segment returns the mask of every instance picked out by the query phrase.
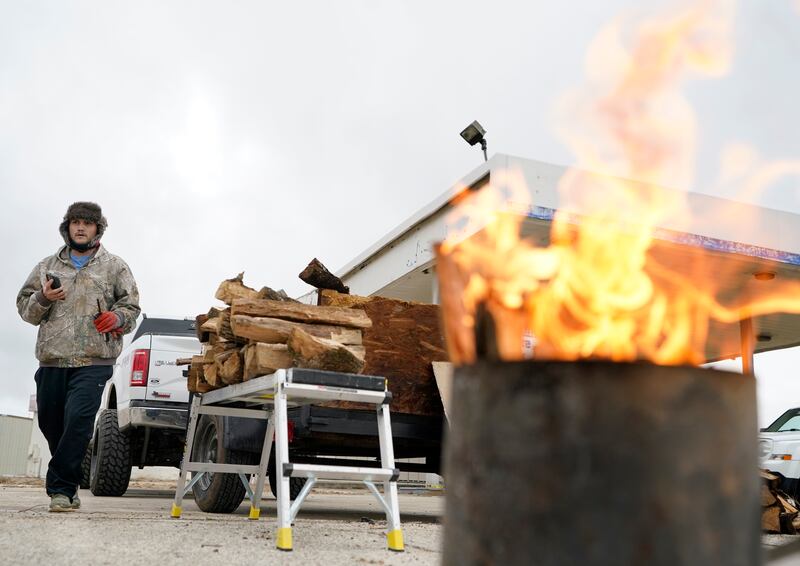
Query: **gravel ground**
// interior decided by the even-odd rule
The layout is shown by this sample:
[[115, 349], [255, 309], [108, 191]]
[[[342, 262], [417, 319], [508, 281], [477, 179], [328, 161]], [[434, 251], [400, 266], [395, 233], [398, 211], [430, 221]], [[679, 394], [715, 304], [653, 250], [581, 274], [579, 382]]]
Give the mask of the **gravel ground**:
[[157, 483], [135, 484], [123, 498], [100, 498], [81, 490], [82, 510], [70, 513], [48, 513], [48, 500], [41, 487], [6, 481], [0, 485], [0, 563], [9, 565], [46, 564], [50, 566], [85, 564], [100, 565], [145, 564], [149, 565], [312, 564], [440, 564], [442, 497], [425, 492], [401, 494], [401, 509], [406, 552], [396, 553], [386, 550], [386, 521], [374, 498], [364, 490], [336, 489], [315, 489], [301, 510], [293, 529], [294, 551], [284, 552], [275, 549], [275, 501], [271, 496], [263, 501], [261, 521], [248, 521], [246, 504], [230, 516], [201, 513], [190, 498], [184, 501], [183, 519], [177, 520], [168, 518], [172, 492]]

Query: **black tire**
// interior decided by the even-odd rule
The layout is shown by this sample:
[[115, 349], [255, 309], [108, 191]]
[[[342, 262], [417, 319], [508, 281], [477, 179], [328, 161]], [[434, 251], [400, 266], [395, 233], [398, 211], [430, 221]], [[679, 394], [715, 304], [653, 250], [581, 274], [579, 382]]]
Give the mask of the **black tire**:
[[[268, 466], [268, 476], [270, 489], [273, 495], [277, 498], [277, 479], [275, 469], [275, 448], [274, 443], [270, 455], [270, 460]], [[295, 500], [300, 493], [307, 480], [306, 478], [292, 477], [290, 479], [290, 500]]]
[[92, 494], [96, 496], [122, 496], [128, 488], [131, 472], [131, 465], [128, 435], [119, 430], [116, 409], [104, 409], [99, 417], [92, 447], [90, 469], [90, 489]]
[[[198, 506], [202, 511], [212, 513], [231, 513], [237, 509], [246, 496], [246, 491], [238, 475], [227, 473], [206, 473], [192, 488], [195, 500]], [[207, 415], [202, 415], [198, 421], [195, 436], [191, 460], [195, 461], [233, 464], [250, 465], [258, 463], [258, 456], [252, 453], [225, 449], [223, 440], [222, 427], [222, 417]]]
[[90, 485], [91, 464], [92, 452], [92, 446], [91, 441], [87, 448], [81, 466], [81, 473], [82, 471], [81, 480], [79, 486], [82, 489], [89, 489]]

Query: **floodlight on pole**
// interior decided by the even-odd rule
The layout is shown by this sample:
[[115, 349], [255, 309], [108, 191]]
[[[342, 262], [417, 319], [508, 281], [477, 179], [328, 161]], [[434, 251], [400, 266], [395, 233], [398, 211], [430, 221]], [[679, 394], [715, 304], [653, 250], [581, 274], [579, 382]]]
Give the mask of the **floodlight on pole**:
[[488, 161], [487, 152], [487, 143], [484, 137], [486, 131], [476, 119], [459, 134], [463, 139], [472, 146], [479, 142], [483, 151], [485, 161]]

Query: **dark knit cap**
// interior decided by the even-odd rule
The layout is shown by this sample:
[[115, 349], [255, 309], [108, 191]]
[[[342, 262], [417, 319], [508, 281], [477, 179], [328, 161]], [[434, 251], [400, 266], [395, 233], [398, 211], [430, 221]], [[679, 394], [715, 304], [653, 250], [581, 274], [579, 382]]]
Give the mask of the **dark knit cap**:
[[98, 204], [91, 202], [74, 202], [68, 209], [59, 228], [59, 230], [66, 244], [70, 245], [69, 233], [68, 229], [71, 221], [79, 219], [95, 223], [97, 227], [97, 236], [90, 242], [89, 247], [95, 247], [104, 233], [108, 224], [106, 219], [102, 214], [101, 208]]

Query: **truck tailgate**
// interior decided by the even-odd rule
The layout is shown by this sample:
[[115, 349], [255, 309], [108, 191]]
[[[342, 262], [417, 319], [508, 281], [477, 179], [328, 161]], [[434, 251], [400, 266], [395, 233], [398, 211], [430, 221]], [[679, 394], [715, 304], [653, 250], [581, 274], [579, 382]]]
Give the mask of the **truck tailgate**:
[[153, 335], [152, 339], [148, 377], [146, 399], [177, 402], [188, 402], [188, 392], [186, 380], [182, 373], [182, 367], [176, 365], [176, 358], [189, 356], [201, 353], [201, 345], [195, 337], [185, 336], [163, 336]]

